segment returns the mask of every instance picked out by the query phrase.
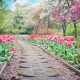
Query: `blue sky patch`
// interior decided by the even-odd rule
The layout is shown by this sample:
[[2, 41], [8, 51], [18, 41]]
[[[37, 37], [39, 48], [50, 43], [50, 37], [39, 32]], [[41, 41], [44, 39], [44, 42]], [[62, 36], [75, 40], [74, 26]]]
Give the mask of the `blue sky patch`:
[[[9, 6], [16, 1], [18, 0], [4, 0], [5, 4], [4, 2], [4, 5]], [[25, 0], [23, 1], [29, 2], [33, 4], [37, 3], [38, 0]]]

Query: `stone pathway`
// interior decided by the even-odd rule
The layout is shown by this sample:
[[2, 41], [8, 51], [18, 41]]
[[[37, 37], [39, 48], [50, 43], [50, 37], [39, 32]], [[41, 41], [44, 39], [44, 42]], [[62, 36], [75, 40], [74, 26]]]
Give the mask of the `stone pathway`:
[[20, 60], [19, 69], [17, 70], [18, 74], [19, 75], [24, 77], [24, 80], [58, 80], [57, 75], [57, 74], [53, 68], [51, 67], [53, 66], [48, 63], [49, 58], [48, 60], [48, 55], [45, 55], [47, 54], [40, 49], [37, 49], [36, 46], [34, 46], [28, 43], [22, 41], [18, 41], [18, 42], [20, 45], [22, 49], [22, 54], [21, 52]]

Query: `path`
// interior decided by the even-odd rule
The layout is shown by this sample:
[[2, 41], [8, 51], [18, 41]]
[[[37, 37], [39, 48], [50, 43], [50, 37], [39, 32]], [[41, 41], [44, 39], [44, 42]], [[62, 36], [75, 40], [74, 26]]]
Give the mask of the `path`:
[[48, 60], [48, 55], [40, 49], [35, 46], [32, 45], [23, 41], [18, 41], [19, 44], [22, 50], [22, 52], [20, 56], [20, 60], [19, 69], [17, 71], [19, 75], [24, 77], [24, 80], [58, 80], [57, 75], [57, 74], [53, 68], [51, 67], [53, 66], [48, 63], [49, 58]]

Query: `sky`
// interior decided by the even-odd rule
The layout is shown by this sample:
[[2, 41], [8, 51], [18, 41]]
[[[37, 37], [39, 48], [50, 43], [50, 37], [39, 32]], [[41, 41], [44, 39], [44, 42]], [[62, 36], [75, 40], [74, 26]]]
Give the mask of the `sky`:
[[35, 4], [37, 1], [38, 0], [31, 0], [32, 4]]
[[5, 5], [10, 5], [14, 3], [14, 1], [15, 1], [21, 4], [29, 3], [33, 4], [37, 3], [38, 0], [3, 0], [5, 1]]
[[[16, 8], [16, 3], [22, 4], [23, 5], [28, 3], [32, 4], [32, 5], [37, 3], [38, 0], [3, 0], [5, 1], [5, 5], [8, 6], [13, 12]], [[16, 1], [16, 2], [15, 3], [15, 1]]]

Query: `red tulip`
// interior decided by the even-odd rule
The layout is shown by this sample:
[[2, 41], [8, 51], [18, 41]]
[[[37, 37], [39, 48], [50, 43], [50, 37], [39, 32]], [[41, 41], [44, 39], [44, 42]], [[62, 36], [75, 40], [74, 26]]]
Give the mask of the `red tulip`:
[[15, 50], [16, 49], [12, 47], [11, 49], [10, 47], [10, 52], [14, 52]]
[[80, 44], [78, 44], [78, 48], [80, 48]]
[[72, 41], [72, 44], [75, 45], [76, 43], [76, 41]]

